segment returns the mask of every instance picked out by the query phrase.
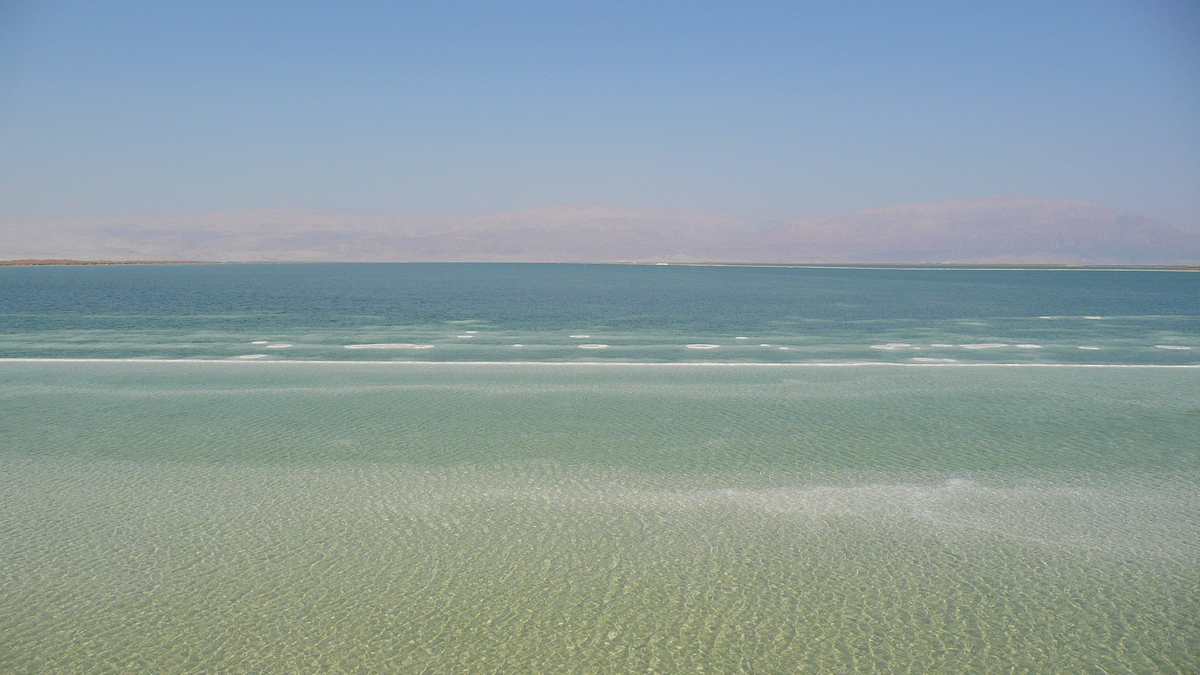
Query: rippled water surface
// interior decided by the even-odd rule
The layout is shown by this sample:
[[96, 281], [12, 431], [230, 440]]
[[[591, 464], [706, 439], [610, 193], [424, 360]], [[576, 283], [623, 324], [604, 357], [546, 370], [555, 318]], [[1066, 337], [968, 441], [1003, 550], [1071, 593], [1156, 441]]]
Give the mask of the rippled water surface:
[[924, 270], [747, 270], [564, 266], [303, 266], [281, 265], [31, 270], [0, 275], [0, 669], [14, 673], [648, 673], [1196, 672], [1200, 662], [1200, 376], [1195, 350], [1159, 348], [1197, 346], [1195, 275], [1175, 273]]
[[1200, 273], [1180, 271], [877, 269], [496, 264], [261, 264], [40, 267], [0, 267], [0, 358], [219, 358], [313, 360], [748, 362], [872, 361], [922, 363], [958, 362], [1200, 364]]

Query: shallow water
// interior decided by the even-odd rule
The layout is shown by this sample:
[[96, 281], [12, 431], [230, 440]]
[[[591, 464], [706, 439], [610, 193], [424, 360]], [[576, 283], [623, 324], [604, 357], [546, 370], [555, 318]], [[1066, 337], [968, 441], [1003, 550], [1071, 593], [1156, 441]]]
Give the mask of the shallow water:
[[1195, 423], [1200, 383], [1196, 369], [1003, 367], [555, 365], [54, 362], [0, 362], [3, 400], [0, 551], [0, 664], [9, 672], [288, 672], [316, 670], [375, 672], [959, 672], [1031, 671], [1184, 672], [1197, 662], [1200, 573], [1200, 426]]
[[7, 276], [0, 291], [0, 555], [0, 671], [16, 673], [912, 672], [1195, 672], [1200, 659], [1200, 377], [1196, 351], [1156, 347], [1197, 345], [1195, 275], [1180, 273], [816, 270], [685, 269], [659, 288], [644, 283], [664, 268], [565, 266], [436, 266], [420, 287], [422, 266], [287, 266], [56, 270]]

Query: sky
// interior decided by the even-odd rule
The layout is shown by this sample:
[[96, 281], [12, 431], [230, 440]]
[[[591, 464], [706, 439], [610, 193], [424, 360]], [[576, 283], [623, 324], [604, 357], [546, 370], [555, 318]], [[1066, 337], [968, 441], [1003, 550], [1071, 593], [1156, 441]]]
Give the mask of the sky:
[[270, 2], [0, 2], [0, 217], [27, 220], [270, 208], [321, 208], [418, 211], [496, 211], [572, 202], [743, 212], [800, 213], [838, 212], [893, 204], [1008, 195], [1075, 199], [1145, 214], [1181, 228], [1200, 230], [1200, 3], [1194, 0], [983, 2]]

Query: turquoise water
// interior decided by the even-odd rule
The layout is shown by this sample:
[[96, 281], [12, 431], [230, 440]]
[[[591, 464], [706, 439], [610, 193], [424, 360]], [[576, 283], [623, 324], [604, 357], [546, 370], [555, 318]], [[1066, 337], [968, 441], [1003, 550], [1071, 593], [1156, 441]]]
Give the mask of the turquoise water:
[[[263, 265], [0, 269], [0, 670], [17, 673], [910, 672], [1195, 672], [1200, 664], [1200, 275], [1180, 272], [805, 269], [499, 265]], [[360, 344], [430, 345], [349, 350]]]
[[0, 358], [252, 358], [304, 360], [537, 361], [703, 361], [794, 362], [825, 361], [1200, 364], [1200, 273], [1171, 271], [876, 269], [494, 264], [263, 264], [249, 265], [0, 267]]

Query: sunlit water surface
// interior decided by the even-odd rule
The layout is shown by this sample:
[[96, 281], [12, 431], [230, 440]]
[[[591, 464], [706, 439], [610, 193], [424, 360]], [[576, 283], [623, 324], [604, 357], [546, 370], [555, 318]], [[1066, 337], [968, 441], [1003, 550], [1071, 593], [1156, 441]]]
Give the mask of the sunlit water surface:
[[234, 267], [0, 271], [0, 656], [4, 673], [794, 673], [1196, 672], [1200, 663], [1200, 373], [1197, 367], [1198, 276], [1185, 273], [670, 269], [551, 266], [238, 266]]

